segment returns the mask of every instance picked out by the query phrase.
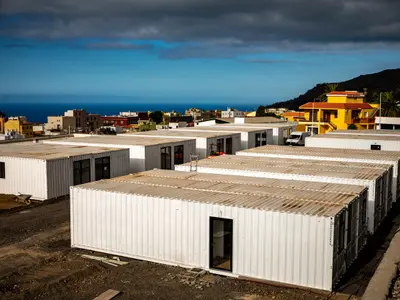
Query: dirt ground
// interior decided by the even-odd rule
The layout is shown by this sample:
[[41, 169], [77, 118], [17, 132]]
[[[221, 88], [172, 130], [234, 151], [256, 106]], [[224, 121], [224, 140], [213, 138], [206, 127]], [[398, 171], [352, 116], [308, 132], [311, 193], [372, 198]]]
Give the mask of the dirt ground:
[[[0, 214], [0, 299], [92, 299], [111, 288], [122, 292], [116, 299], [227, 299], [262, 300], [284, 300], [327, 299], [327, 294], [273, 286], [207, 274], [193, 279], [188, 276], [188, 271], [181, 268], [162, 265], [143, 261], [121, 258], [130, 264], [116, 267], [81, 257], [81, 254], [104, 255], [99, 253], [70, 248], [69, 227], [69, 200], [62, 201]], [[328, 299], [348, 299], [348, 297], [334, 296]]]

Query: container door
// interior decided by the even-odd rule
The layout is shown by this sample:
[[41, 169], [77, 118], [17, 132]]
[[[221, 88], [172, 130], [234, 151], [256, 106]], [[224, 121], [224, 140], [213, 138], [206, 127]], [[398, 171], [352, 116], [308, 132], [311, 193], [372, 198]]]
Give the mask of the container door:
[[232, 138], [227, 138], [226, 141], [226, 154], [233, 154], [233, 142]]
[[233, 236], [232, 232], [233, 226], [233, 220], [229, 219], [216, 218], [212, 217], [210, 219], [210, 268], [215, 269], [232, 272], [232, 256]]

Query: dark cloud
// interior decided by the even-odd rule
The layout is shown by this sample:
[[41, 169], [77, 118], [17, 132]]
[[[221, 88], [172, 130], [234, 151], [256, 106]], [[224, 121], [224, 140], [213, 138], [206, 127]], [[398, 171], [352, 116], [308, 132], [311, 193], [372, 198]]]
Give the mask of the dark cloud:
[[113, 42], [108, 42], [106, 43], [89, 43], [84, 45], [83, 47], [89, 49], [96, 49], [100, 50], [104, 49], [105, 50], [109, 49], [120, 50], [152, 50], [153, 46], [150, 44], [135, 44], [131, 43]]
[[7, 44], [2, 46], [5, 48], [33, 48], [34, 46], [35, 45], [25, 44]]
[[[332, 48], [336, 50], [349, 48], [358, 49], [373, 47], [385, 48], [400, 44], [400, 0], [206, 0], [35, 0], [3, 0], [3, 19], [9, 20], [17, 15], [30, 16], [8, 23], [12, 25], [0, 27], [0, 35], [4, 36], [55, 39], [95, 37], [122, 39], [151, 39], [172, 42], [196, 43], [196, 46], [187, 46], [168, 49], [161, 55], [167, 58], [177, 59], [186, 57], [209, 56], [218, 56], [222, 54], [229, 57], [235, 53], [252, 52], [271, 50], [307, 50], [324, 49], [328, 51]], [[229, 41], [220, 46], [217, 41]]]

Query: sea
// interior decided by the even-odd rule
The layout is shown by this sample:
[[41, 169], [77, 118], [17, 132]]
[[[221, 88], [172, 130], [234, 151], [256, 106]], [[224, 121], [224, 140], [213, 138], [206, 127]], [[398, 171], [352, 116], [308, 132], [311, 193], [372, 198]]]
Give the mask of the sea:
[[232, 107], [244, 111], [255, 111], [259, 105], [268, 105], [264, 99], [258, 99], [244, 100], [232, 98], [193, 98], [189, 97], [171, 98], [154, 98], [122, 96], [112, 96], [52, 95], [0, 95], [0, 111], [4, 112], [7, 116], [26, 116], [29, 121], [41, 123], [47, 122], [47, 116], [54, 116], [63, 115], [66, 110], [73, 109], [84, 109], [89, 113], [104, 115], [116, 115], [120, 112], [131, 111], [154, 111], [158, 110], [165, 111], [175, 111], [180, 113], [184, 113], [186, 109], [193, 107], [208, 110], [220, 109], [224, 110], [228, 107]]

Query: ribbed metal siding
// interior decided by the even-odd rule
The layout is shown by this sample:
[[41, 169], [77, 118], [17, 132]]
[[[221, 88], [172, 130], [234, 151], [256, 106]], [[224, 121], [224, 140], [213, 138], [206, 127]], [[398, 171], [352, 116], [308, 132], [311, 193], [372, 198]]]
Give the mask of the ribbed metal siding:
[[[224, 169], [223, 166], [217, 167], [209, 166], [205, 167], [197, 166], [197, 172], [204, 173], [232, 175], [247, 176], [252, 177], [281, 179], [303, 181], [319, 182], [336, 183], [350, 185], [360, 185], [368, 187], [368, 230], [371, 234], [375, 232], [375, 225], [379, 217], [379, 210], [375, 210], [377, 196], [380, 192], [382, 185], [377, 185], [381, 177], [376, 180], [371, 180], [355, 179], [335, 177], [317, 176], [304, 175], [299, 173], [297, 174], [291, 174], [268, 172], [264, 172], [249, 170]], [[176, 166], [175, 170], [189, 172], [190, 168], [186, 165]]]
[[5, 162], [5, 179], [0, 178], [0, 193], [7, 194], [16, 194], [20, 193], [32, 195], [32, 199], [39, 200], [43, 200], [47, 199], [47, 188], [46, 161], [38, 159], [31, 159], [16, 157], [0, 157], [0, 162]]
[[76, 187], [71, 190], [71, 238], [72, 246], [158, 262], [209, 269], [209, 216], [233, 219], [233, 275], [240, 275], [327, 290], [332, 289], [333, 235], [332, 218], [315, 217], [257, 210], [143, 196], [122, 194], [92, 190]]

